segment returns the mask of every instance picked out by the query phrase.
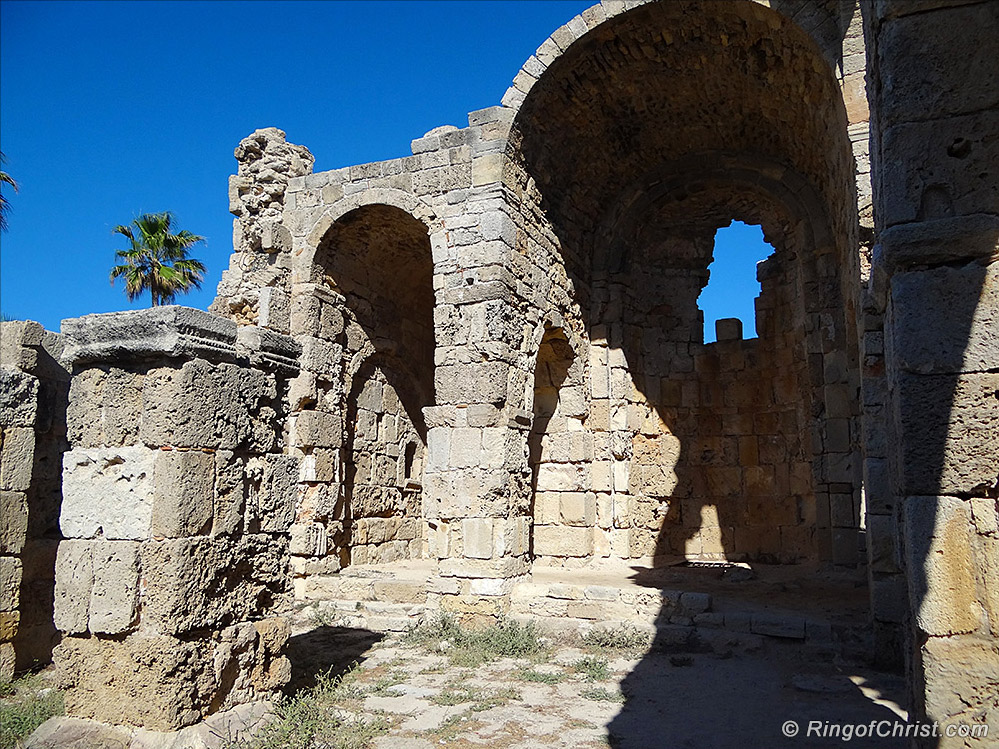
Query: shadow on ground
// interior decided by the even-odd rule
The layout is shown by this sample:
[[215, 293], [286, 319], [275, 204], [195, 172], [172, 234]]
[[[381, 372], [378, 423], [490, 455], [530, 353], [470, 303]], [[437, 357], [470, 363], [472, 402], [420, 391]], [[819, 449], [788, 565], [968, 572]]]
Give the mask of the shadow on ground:
[[315, 686], [317, 675], [328, 673], [337, 676], [344, 674], [356, 664], [362, 663], [366, 657], [366, 653], [386, 636], [371, 630], [336, 626], [319, 626], [314, 629], [293, 636], [289, 639], [286, 654], [291, 663], [292, 671], [291, 679], [285, 690], [287, 694], [293, 694], [301, 689]]
[[656, 637], [652, 647], [620, 685], [626, 703], [607, 726], [608, 742], [616, 749], [740, 749], [744, 747], [830, 747], [847, 745], [897, 749], [909, 746], [904, 738], [870, 736], [871, 726], [888, 731], [905, 720], [896, 705], [903, 700], [904, 684], [900, 676], [879, 673], [862, 663], [851, 663], [790, 643], [772, 641], [757, 650], [735, 654], [708, 652], [695, 641], [679, 643], [666, 627]]

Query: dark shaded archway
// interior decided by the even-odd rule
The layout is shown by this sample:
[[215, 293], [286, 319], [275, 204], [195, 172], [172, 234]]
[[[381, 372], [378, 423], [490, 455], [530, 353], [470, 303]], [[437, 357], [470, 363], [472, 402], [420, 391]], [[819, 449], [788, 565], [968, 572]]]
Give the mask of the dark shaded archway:
[[[592, 412], [614, 414], [604, 425], [591, 418], [586, 427], [594, 432], [593, 475], [611, 475], [611, 482], [587, 487], [614, 506], [613, 546], [630, 559], [678, 554], [699, 557], [740, 555], [776, 561], [822, 558], [855, 563], [860, 512], [859, 407], [854, 301], [858, 283], [856, 194], [845, 112], [835, 76], [814, 41], [788, 18], [752, 3], [672, 2], [645, 4], [601, 23], [554, 60], [530, 89], [513, 123], [508, 148], [507, 182], [520, 198], [521, 250], [539, 264], [536, 304], [586, 331]], [[696, 298], [707, 279], [714, 230], [734, 218], [760, 224], [778, 253], [767, 265], [761, 341], [704, 346]], [[706, 519], [707, 507], [724, 508]]]
[[422, 467], [427, 435], [422, 409], [434, 403], [433, 267], [427, 226], [398, 207], [376, 204], [351, 210], [331, 226], [320, 243], [315, 259], [326, 287], [341, 297], [344, 323], [342, 396], [345, 416], [343, 525], [345, 530], [340, 553], [342, 564], [386, 562], [421, 556], [425, 539], [422, 512]]

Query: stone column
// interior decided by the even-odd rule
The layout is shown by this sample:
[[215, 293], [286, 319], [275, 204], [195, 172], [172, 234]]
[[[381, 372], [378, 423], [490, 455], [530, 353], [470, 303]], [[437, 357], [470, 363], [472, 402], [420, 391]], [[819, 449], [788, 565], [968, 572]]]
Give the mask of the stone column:
[[518, 364], [518, 351], [523, 332], [522, 296], [510, 264], [516, 235], [502, 184], [503, 148], [512, 112], [496, 107], [471, 113], [472, 184], [460, 225], [434, 244], [437, 349], [435, 378], [436, 406], [424, 410], [428, 428], [428, 453], [424, 482], [425, 514], [431, 525], [430, 551], [439, 559], [439, 573], [432, 591], [442, 596], [441, 605], [471, 615], [494, 615], [506, 611], [513, 582], [528, 572], [529, 478], [525, 448], [529, 417], [523, 408], [528, 376]]
[[[873, 146], [877, 227], [886, 286], [885, 352], [890, 447], [888, 459], [892, 500], [899, 529], [898, 550], [908, 592], [906, 639], [909, 681], [914, 699], [912, 719], [938, 721], [942, 735], [923, 744], [935, 747], [993, 746], [999, 731], [999, 705], [995, 697], [999, 674], [999, 448], [999, 338], [999, 198], [999, 80], [994, 71], [999, 53], [999, 18], [992, 3], [883, 1], [868, 9], [873, 44], [869, 47], [875, 140]], [[946, 735], [948, 726], [989, 726], [988, 736]]]
[[258, 327], [237, 327], [233, 321], [186, 307], [162, 307], [143, 311], [93, 315], [63, 322], [65, 362], [73, 367], [67, 422], [71, 449], [64, 455], [60, 543], [56, 562], [55, 623], [64, 636], [54, 655], [69, 714], [157, 730], [174, 730], [239, 704], [275, 695], [290, 677], [290, 663], [280, 654], [289, 633], [287, 622], [271, 614], [288, 587], [288, 530], [294, 519], [299, 461], [283, 453], [287, 379], [297, 371], [298, 343]]
[[61, 455], [66, 448], [65, 410], [69, 375], [57, 362], [62, 347], [59, 335], [44, 330], [40, 324], [28, 321], [0, 322], [0, 503], [0, 678], [10, 679], [15, 671], [50, 662], [55, 636], [52, 607], [53, 571], [58, 537]]

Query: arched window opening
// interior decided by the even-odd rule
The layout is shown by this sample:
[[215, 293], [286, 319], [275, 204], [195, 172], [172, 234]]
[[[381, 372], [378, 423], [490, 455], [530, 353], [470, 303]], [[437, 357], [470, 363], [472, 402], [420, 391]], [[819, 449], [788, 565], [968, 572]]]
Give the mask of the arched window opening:
[[756, 267], [773, 254], [775, 248], [764, 240], [762, 228], [758, 225], [751, 225], [735, 220], [727, 226], [718, 229], [715, 235], [713, 259], [708, 268], [709, 280], [698, 298], [698, 306], [704, 317], [704, 343], [716, 342], [716, 324], [717, 320], [737, 319], [742, 321], [743, 338], [759, 337], [756, 314], [756, 301], [762, 290]]

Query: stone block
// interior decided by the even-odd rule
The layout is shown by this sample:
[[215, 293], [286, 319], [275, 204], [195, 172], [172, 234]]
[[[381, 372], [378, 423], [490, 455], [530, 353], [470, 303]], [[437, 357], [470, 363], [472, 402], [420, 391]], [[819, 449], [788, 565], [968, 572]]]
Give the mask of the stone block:
[[19, 606], [19, 596], [23, 572], [21, 560], [10, 557], [0, 557], [0, 593], [2, 597], [0, 601], [0, 611], [15, 611]]
[[881, 181], [880, 197], [887, 225], [994, 212], [996, 192], [999, 188], [999, 176], [991, 172], [989, 166], [999, 160], [999, 143], [988, 135], [999, 128], [999, 112], [983, 112], [961, 117], [935, 118], [931, 121], [902, 123], [888, 128], [882, 138], [884, 153], [894, 155], [882, 161], [884, 172]]
[[464, 556], [477, 559], [490, 559], [493, 555], [493, 520], [489, 518], [470, 518], [462, 521], [462, 533]]
[[593, 553], [593, 537], [592, 528], [557, 526], [537, 526], [534, 530], [534, 553], [541, 556], [574, 557], [584, 557]]
[[254, 534], [231, 539], [223, 536], [149, 541], [141, 547], [141, 563], [144, 585], [141, 605], [143, 627], [168, 635], [221, 627], [227, 622], [248, 620], [260, 616], [285, 589], [288, 581], [288, 563], [287, 542], [266, 535]]
[[896, 383], [896, 430], [906, 438], [897, 447], [901, 482], [900, 491], [905, 495], [954, 494], [987, 494], [996, 485], [999, 474], [999, 450], [994, 449], [999, 431], [999, 398], [994, 397], [999, 388], [999, 373], [967, 374], [958, 376], [944, 375], [917, 375], [899, 374]]
[[537, 485], [537, 491], [584, 491], [588, 489], [588, 474], [587, 467], [583, 465], [568, 464], [544, 463], [538, 468]]
[[567, 525], [578, 526], [593, 526], [596, 522], [596, 496], [592, 493], [570, 492], [562, 492], [558, 495], [560, 499], [559, 510], [560, 520]]
[[28, 506], [25, 492], [18, 492], [0, 491], [0, 554], [11, 554], [16, 555], [21, 553], [26, 539], [28, 524]]
[[181, 367], [167, 367], [151, 370], [145, 377], [143, 388], [143, 411], [140, 436], [145, 444], [184, 447], [227, 449], [247, 449], [262, 452], [272, 449], [282, 424], [269, 402], [277, 396], [273, 377], [258, 369], [227, 364], [213, 365], [203, 360], [186, 361]]
[[909, 604], [906, 594], [905, 580], [901, 574], [892, 574], [890, 575], [876, 577], [870, 581], [871, 609], [871, 615], [875, 621], [890, 623], [903, 623], [906, 619]]
[[38, 413], [38, 397], [39, 383], [37, 379], [31, 375], [23, 372], [6, 369], [0, 369], [0, 427], [6, 428], [14, 426], [34, 427]]
[[92, 547], [96, 543], [88, 540], [63, 540], [59, 545], [56, 558], [54, 604], [54, 622], [57, 629], [66, 634], [78, 634], [87, 632], [89, 624], [90, 603], [94, 582]]
[[264, 532], [279, 533], [286, 532], [294, 521], [298, 493], [299, 459], [293, 456], [283, 455], [266, 455], [262, 460], [262, 476], [257, 498], [257, 513], [260, 531]]
[[234, 358], [237, 326], [234, 321], [197, 309], [171, 305], [149, 309], [89, 315], [79, 318], [63, 320], [61, 328], [65, 338], [63, 361], [73, 364], [102, 361], [146, 360], [151, 358], [198, 357], [215, 362]]
[[91, 547], [93, 570], [93, 583], [89, 605], [89, 631], [98, 634], [117, 635], [127, 631], [136, 623], [139, 586], [139, 543], [127, 541], [96, 541]]
[[975, 630], [980, 625], [982, 609], [977, 597], [971, 541], [970, 504], [954, 497], [936, 496], [907, 497], [903, 506], [903, 550], [907, 572], [910, 603], [918, 628], [931, 636], [951, 635]]
[[743, 339], [743, 325], [741, 320], [737, 318], [724, 318], [715, 321], [716, 340], [720, 342], [725, 341], [739, 341]]
[[215, 458], [212, 454], [199, 451], [170, 450], [157, 452], [154, 468], [154, 491], [150, 534], [159, 537], [176, 537], [198, 535], [208, 532], [213, 516], [215, 485]]
[[[58, 685], [66, 691], [66, 710], [71, 714], [109, 723], [143, 726], [147, 731], [173, 731], [197, 722], [210, 713], [227, 710], [238, 704], [274, 697], [276, 689], [288, 680], [290, 669], [287, 660], [271, 649], [276, 638], [257, 631], [264, 622], [246, 622], [221, 629], [211, 636], [186, 639], [142, 631], [120, 638], [64, 637], [54, 652]], [[169, 737], [185, 743], [192, 736]]]
[[342, 421], [339, 414], [312, 410], [307, 410], [299, 413], [294, 422], [294, 431], [293, 444], [300, 447], [339, 447], [343, 442], [343, 432]]
[[245, 464], [243, 459], [235, 456], [231, 451], [219, 450], [214, 457], [215, 462], [214, 473], [215, 478], [212, 525], [212, 533], [231, 535], [242, 531], [246, 505], [247, 481], [245, 471]]
[[895, 274], [891, 279], [892, 299], [892, 324], [890, 328], [889, 348], [895, 368], [916, 374], [952, 374], [999, 369], [999, 264], [993, 263], [987, 266], [972, 263], [959, 268], [943, 267]]
[[974, 498], [970, 500], [972, 509], [973, 518], [977, 532], [981, 534], [995, 535], [999, 534], [999, 500], [988, 498]]
[[290, 299], [288, 294], [284, 289], [277, 287], [264, 287], [259, 290], [258, 313], [258, 324], [262, 327], [267, 328], [282, 334], [288, 334], [290, 330]]
[[149, 537], [154, 493], [154, 468], [157, 451], [140, 446], [105, 448], [78, 448], [65, 453], [63, 461], [63, 500], [60, 518], [60, 526], [66, 538], [94, 538], [101, 537], [112, 540], [141, 540]]
[[275, 373], [285, 378], [298, 374], [300, 367], [301, 344], [291, 337], [260, 326], [241, 325], [237, 331], [236, 354], [241, 366]]
[[35, 430], [31, 427], [11, 427], [0, 430], [0, 490], [25, 492], [29, 490], [31, 484], [35, 452]]
[[867, 527], [867, 547], [869, 568], [872, 573], [879, 574], [892, 574], [899, 572], [899, 559], [896, 546], [897, 528], [894, 516], [890, 515], [874, 515], [868, 514], [866, 519]]
[[[995, 86], [994, 60], [999, 58], [999, 20], [989, 2], [897, 18], [883, 25], [878, 40], [879, 71], [882, 82], [880, 119], [884, 128], [900, 122], [924, 120], [929, 111], [938, 118], [953, 114], [994, 109], [999, 105], [999, 87]], [[954, 75], [953, 46], [956, 38], [944, 28], [964, 29], [960, 44], [964, 50], [960, 75]], [[885, 161], [904, 160], [906, 155], [885, 152]]]
[[987, 710], [990, 703], [994, 703], [995, 686], [999, 681], [999, 653], [994, 642], [966, 636], [953, 637], [929, 637], [920, 649], [923, 679], [925, 684], [926, 713], [929, 720], [943, 721], [954, 716], [967, 715], [969, 710]]
[[999, 637], [999, 539], [990, 537], [980, 537], [976, 546], [975, 558], [978, 563], [979, 576], [982, 582], [981, 587], [987, 617], [993, 637]]

